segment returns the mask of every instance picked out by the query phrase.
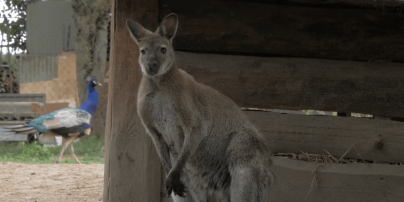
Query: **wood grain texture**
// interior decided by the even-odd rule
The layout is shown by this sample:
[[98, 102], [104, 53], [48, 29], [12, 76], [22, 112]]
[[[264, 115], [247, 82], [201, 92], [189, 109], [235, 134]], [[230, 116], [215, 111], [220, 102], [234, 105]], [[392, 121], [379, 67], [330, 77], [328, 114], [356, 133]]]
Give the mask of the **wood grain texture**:
[[[274, 186], [270, 189], [269, 194], [271, 201], [294, 202], [298, 201], [321, 202], [357, 202], [359, 201], [402, 202], [404, 198], [404, 192], [401, 191], [404, 189], [404, 169], [400, 166], [395, 165], [361, 164], [342, 165], [340, 164], [326, 164], [321, 166], [317, 163], [278, 158], [273, 158], [273, 165], [271, 170], [275, 176], [275, 181]], [[316, 185], [310, 192], [312, 180], [315, 176], [314, 172], [317, 166], [319, 177]], [[305, 199], [308, 195], [308, 200]]]
[[280, 1], [274, 0], [220, 0], [223, 1], [230, 1], [249, 2], [253, 3], [272, 4], [279, 5], [279, 4], [283, 5], [288, 4], [286, 5], [305, 6], [320, 6], [324, 7], [328, 6], [333, 7], [353, 8], [366, 7], [380, 8], [387, 7], [393, 7], [398, 8], [404, 6], [404, 1], [400, 0], [359, 0], [355, 1], [349, 0], [284, 0]]
[[161, 197], [161, 202], [172, 202], [174, 201], [170, 198]]
[[[367, 201], [381, 201], [402, 202], [404, 195], [401, 190], [404, 188], [404, 171], [401, 167], [396, 165], [360, 164], [343, 165], [339, 164], [325, 164], [321, 165], [314, 162], [309, 162], [299, 161], [277, 157], [272, 157], [273, 163], [271, 170], [275, 176], [275, 182], [269, 191], [269, 198], [268, 202], [273, 201], [292, 202], [301, 201], [305, 201], [308, 195], [308, 202], [339, 202], [344, 201], [348, 202]], [[316, 186], [310, 191], [312, 182], [315, 175], [312, 173], [317, 169], [319, 176]], [[172, 202], [171, 198], [161, 198], [161, 202]]]
[[264, 1], [267, 3], [253, 3], [245, 1], [221, 1], [217, 0], [201, 1], [173, 0], [164, 0], [160, 3], [159, 20], [169, 13], [173, 12], [179, 14], [179, 29], [173, 43], [176, 50], [209, 53], [299, 57], [365, 61], [372, 60], [404, 61], [404, 36], [404, 10], [400, 7], [397, 12], [393, 9], [390, 14], [388, 9], [360, 8], [347, 8], [339, 6], [330, 6], [326, 4], [287, 4], [280, 1]]
[[119, 201], [126, 202], [130, 201], [137, 202], [160, 202], [160, 162], [151, 139], [147, 136], [138, 116], [136, 107], [137, 91], [141, 77], [141, 73], [138, 67], [138, 46], [132, 41], [126, 28], [126, 20], [129, 18], [138, 22], [149, 29], [155, 29], [157, 26], [157, 20], [158, 0], [140, 0], [136, 1], [128, 0], [116, 0], [112, 9], [114, 12], [113, 19], [114, 23], [111, 30], [115, 33], [112, 36], [113, 45], [111, 51], [112, 57], [109, 86], [109, 102], [107, 119], [106, 138], [106, 146], [107, 154], [104, 189], [107, 188], [104, 194], [104, 201], [114, 202]]
[[[259, 112], [245, 111], [252, 122], [265, 137], [269, 142], [269, 146], [273, 153], [301, 153], [301, 151], [313, 154], [326, 154], [325, 149], [334, 156], [342, 156], [354, 143], [357, 152], [353, 149], [349, 150], [345, 157], [380, 162], [404, 162], [404, 141], [403, 136], [404, 126], [403, 122], [347, 117], [317, 116], [296, 115], [288, 114], [281, 114], [270, 112]], [[381, 148], [377, 148], [376, 141], [384, 142]]]
[[285, 109], [296, 110], [309, 109], [329, 111], [361, 113], [394, 117], [404, 117], [404, 65], [400, 63], [378, 63], [328, 60], [320, 59], [282, 58], [261, 57], [187, 53], [176, 51], [176, 58], [178, 66], [194, 76], [196, 80], [210, 86], [223, 93], [232, 99], [241, 107], [251, 107], [275, 109]]
[[108, 66], [110, 67], [108, 73], [108, 83], [105, 82], [108, 87], [108, 91], [107, 98], [108, 102], [106, 104], [106, 119], [104, 137], [105, 142], [104, 155], [105, 162], [104, 165], [104, 174], [103, 197], [103, 202], [110, 202], [110, 186], [111, 180], [110, 176], [111, 168], [110, 153], [112, 141], [112, 126], [113, 128], [112, 121], [112, 103], [113, 91], [111, 90], [113, 86], [113, 78], [114, 72], [113, 74], [114, 60], [114, 49], [115, 33], [114, 26], [115, 28], [116, 5], [116, 0], [111, 0], [111, 15], [112, 13], [110, 28], [111, 26], [110, 33], [110, 57]]

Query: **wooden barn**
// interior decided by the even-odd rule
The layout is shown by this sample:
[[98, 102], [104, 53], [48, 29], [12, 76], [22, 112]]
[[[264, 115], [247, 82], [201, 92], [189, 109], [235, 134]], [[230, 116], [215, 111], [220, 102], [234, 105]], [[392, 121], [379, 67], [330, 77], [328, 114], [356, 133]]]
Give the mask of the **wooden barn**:
[[[179, 16], [179, 28], [174, 43], [178, 65], [194, 76], [197, 81], [209, 85], [233, 99], [242, 108], [297, 110], [316, 110], [337, 112], [339, 116], [309, 116], [296, 113], [284, 114], [266, 110], [245, 112], [269, 142], [274, 155], [272, 170], [276, 178], [274, 186], [270, 191], [270, 201], [283, 202], [307, 201], [320, 202], [338, 202], [379, 201], [404, 202], [404, 122], [404, 0], [254, 0], [203, 0], [199, 1], [175, 0], [113, 0], [112, 4], [111, 51], [106, 136], [106, 148], [104, 202], [129, 201], [155, 202], [172, 201], [166, 196], [163, 184], [164, 175], [152, 141], [146, 134], [137, 114], [136, 101], [141, 72], [138, 65], [138, 47], [131, 39], [125, 25], [126, 19], [132, 19], [154, 31], [163, 17], [173, 12]], [[370, 114], [371, 118], [350, 117], [351, 113]]]

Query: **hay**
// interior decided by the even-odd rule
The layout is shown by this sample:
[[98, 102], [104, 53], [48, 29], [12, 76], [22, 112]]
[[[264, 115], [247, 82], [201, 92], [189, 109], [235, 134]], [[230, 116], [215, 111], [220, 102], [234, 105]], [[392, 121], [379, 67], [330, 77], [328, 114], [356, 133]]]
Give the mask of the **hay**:
[[[368, 160], [364, 160], [361, 155], [356, 149], [353, 145], [345, 154], [340, 157], [331, 155], [327, 150], [324, 150], [326, 154], [310, 154], [306, 152], [300, 151], [302, 152], [298, 154], [296, 153], [279, 153], [273, 154], [273, 156], [282, 157], [294, 160], [304, 161], [317, 163], [320, 164], [328, 164], [326, 163], [332, 164], [336, 163], [337, 164], [353, 164], [357, 163], [376, 164], [382, 164], [381, 162], [372, 161]], [[361, 159], [347, 158], [343, 157], [347, 154], [346, 153], [352, 148], [353, 148], [360, 158]], [[388, 163], [383, 163], [384, 164], [397, 165], [404, 165], [404, 163], [402, 162], [389, 162], [391, 163], [386, 162]]]
[[[327, 163], [334, 164], [334, 163], [341, 164], [365, 163], [376, 163], [374, 162], [361, 159], [345, 158], [342, 156], [338, 158], [332, 155], [327, 151], [325, 149], [325, 154], [310, 154], [306, 152], [301, 151], [301, 153], [300, 154], [292, 153], [280, 153], [274, 154], [274, 156], [283, 157], [295, 160], [303, 161], [320, 163], [327, 164]], [[358, 155], [360, 156], [359, 152]]]
[[323, 165], [324, 164], [317, 164], [314, 170], [313, 169], [312, 175], [314, 172], [314, 176], [312, 181], [310, 185], [310, 189], [307, 194], [305, 200], [308, 201], [309, 196], [313, 188], [313, 187], [317, 187], [318, 181], [319, 183], [320, 175], [320, 170]]

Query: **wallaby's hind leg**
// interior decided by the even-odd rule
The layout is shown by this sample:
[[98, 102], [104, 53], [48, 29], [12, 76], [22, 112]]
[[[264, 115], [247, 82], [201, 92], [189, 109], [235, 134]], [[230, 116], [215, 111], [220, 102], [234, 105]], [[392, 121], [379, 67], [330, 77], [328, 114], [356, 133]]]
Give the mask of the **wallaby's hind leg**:
[[232, 180], [231, 184], [230, 191], [231, 202], [267, 202], [268, 187], [269, 187], [272, 180], [272, 176], [270, 172], [257, 167], [250, 167], [246, 166], [238, 166], [231, 170]]

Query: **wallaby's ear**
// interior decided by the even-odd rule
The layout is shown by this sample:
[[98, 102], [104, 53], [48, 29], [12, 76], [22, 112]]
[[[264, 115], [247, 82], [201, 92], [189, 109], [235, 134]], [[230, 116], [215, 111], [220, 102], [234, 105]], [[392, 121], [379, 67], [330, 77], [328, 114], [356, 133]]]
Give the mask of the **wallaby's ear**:
[[178, 26], [178, 17], [175, 13], [171, 13], [165, 17], [164, 18], [161, 23], [156, 32], [160, 34], [161, 36], [165, 37], [169, 40], [172, 41], [172, 40], [175, 36]]
[[129, 32], [131, 36], [138, 45], [139, 43], [146, 35], [151, 33], [150, 31], [146, 29], [141, 25], [133, 21], [134, 20], [127, 19], [126, 24]]

